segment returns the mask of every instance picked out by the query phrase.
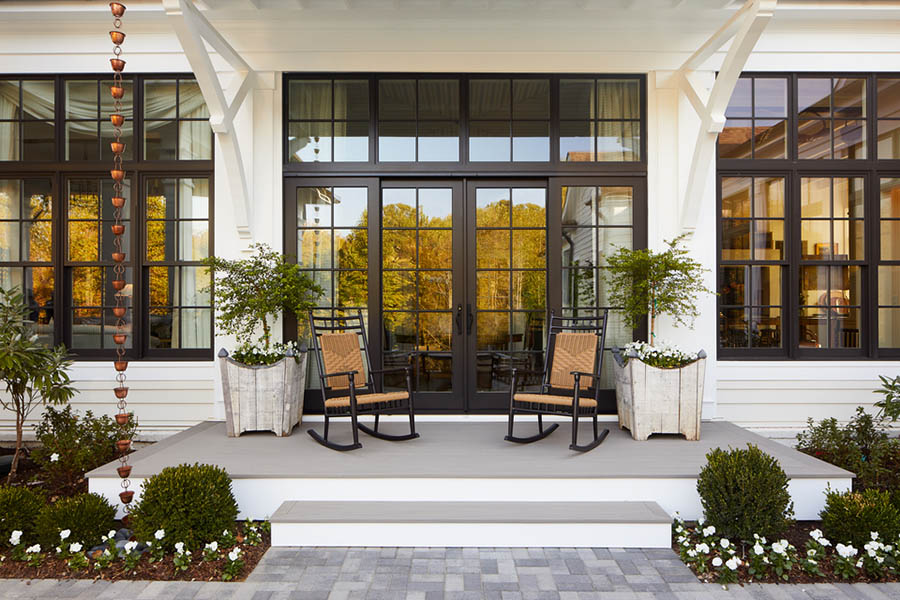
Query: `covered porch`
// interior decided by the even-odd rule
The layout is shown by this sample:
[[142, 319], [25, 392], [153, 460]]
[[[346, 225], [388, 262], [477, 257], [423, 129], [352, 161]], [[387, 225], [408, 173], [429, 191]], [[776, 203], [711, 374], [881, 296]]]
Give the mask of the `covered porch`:
[[[420, 439], [394, 443], [363, 436], [363, 448], [350, 453], [333, 452], [314, 442], [304, 431], [322, 424], [306, 420], [290, 437], [280, 438], [268, 433], [250, 433], [237, 438], [226, 438], [224, 422], [207, 421], [131, 455], [133, 487], [139, 498], [141, 481], [168, 466], [197, 462], [221, 465], [231, 475], [242, 518], [272, 519], [274, 546], [563, 546], [668, 547], [672, 515], [694, 520], [703, 514], [695, 484], [711, 448], [740, 448], [752, 443], [777, 458], [788, 475], [796, 519], [816, 519], [825, 502], [824, 489], [850, 489], [853, 474], [724, 421], [704, 421], [701, 441], [688, 443], [682, 436], [657, 435], [638, 443], [613, 423], [606, 423], [611, 434], [599, 448], [585, 454], [569, 451], [565, 425], [547, 439], [527, 445], [505, 443], [506, 422], [470, 420], [434, 420], [419, 423]], [[116, 500], [121, 487], [115, 463], [88, 473], [90, 490]], [[382, 430], [403, 429], [403, 423], [386, 421]], [[526, 433], [537, 424], [523, 421], [516, 426]], [[336, 424], [334, 437], [351, 434]]]

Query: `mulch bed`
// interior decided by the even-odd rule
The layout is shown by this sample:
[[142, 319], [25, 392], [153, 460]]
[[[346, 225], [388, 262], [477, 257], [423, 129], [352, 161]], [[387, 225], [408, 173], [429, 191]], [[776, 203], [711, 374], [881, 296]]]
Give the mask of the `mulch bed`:
[[[738, 568], [738, 576], [739, 584], [750, 583], [789, 583], [793, 584], [814, 583], [864, 583], [887, 582], [900, 582], [900, 576], [890, 575], [877, 579], [868, 578], [861, 568], [857, 577], [850, 579], [844, 579], [834, 573], [831, 567], [830, 561], [820, 561], [820, 567], [825, 576], [821, 577], [808, 574], [801, 567], [797, 566], [791, 571], [787, 581], [778, 577], [772, 572], [765, 578], [751, 578], [747, 571], [746, 564]], [[821, 521], [796, 521], [788, 531], [781, 538], [787, 539], [797, 550], [801, 557], [805, 557], [805, 544], [810, 539], [809, 533], [815, 529], [821, 529]], [[693, 565], [688, 565], [701, 582], [714, 583], [718, 582], [716, 572], [698, 573]], [[751, 543], [746, 548], [738, 550], [738, 556], [743, 559], [743, 554], [750, 552]], [[677, 554], [679, 550], [674, 534], [672, 540], [672, 548]], [[770, 538], [769, 543], [778, 541]]]
[[[93, 560], [87, 570], [71, 571], [65, 561], [47, 556], [41, 566], [37, 568], [30, 567], [27, 563], [13, 561], [8, 550], [0, 552], [3, 559], [0, 563], [0, 578], [43, 579], [84, 579], [114, 581], [123, 580], [198, 581], [218, 581], [222, 579], [222, 572], [226, 562], [224, 555], [229, 549], [219, 550], [223, 557], [216, 561], [208, 562], [202, 561], [202, 551], [195, 551], [191, 563], [186, 571], [176, 570], [171, 555], [158, 562], [150, 563], [148, 553], [143, 557], [134, 571], [126, 571], [123, 563], [120, 559], [104, 570], [95, 569]], [[244, 567], [240, 575], [232, 581], [244, 581], [253, 570], [271, 545], [270, 533], [262, 532], [262, 541], [258, 546], [241, 545], [241, 559], [244, 563]]]

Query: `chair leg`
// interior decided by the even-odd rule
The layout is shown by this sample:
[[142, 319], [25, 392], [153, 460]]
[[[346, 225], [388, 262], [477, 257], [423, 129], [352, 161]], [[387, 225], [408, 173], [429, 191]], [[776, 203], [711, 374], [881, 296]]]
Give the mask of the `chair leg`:
[[374, 431], [376, 431], [377, 433], [379, 426], [379, 421], [380, 415], [378, 414], [375, 415], [374, 426]]
[[542, 414], [538, 414], [537, 419], [538, 419], [539, 433], [543, 433], [544, 429], [543, 430]]
[[544, 430], [542, 425], [541, 414], [538, 415], [539, 425], [539, 433], [533, 436], [527, 437], [517, 437], [513, 435], [514, 415], [514, 411], [511, 409], [509, 419], [508, 434], [503, 440], [518, 443], [531, 443], [545, 438], [554, 432], [560, 424], [554, 423]]
[[354, 427], [354, 444], [339, 444], [328, 441], [329, 423], [329, 418], [326, 414], [324, 430], [325, 433], [324, 437], [313, 429], [309, 429], [307, 432], [316, 442], [330, 449], [337, 451], [348, 451], [357, 449], [363, 447], [358, 441], [358, 435]]
[[580, 446], [577, 443], [577, 414], [573, 416], [573, 442], [569, 449], [580, 452], [586, 452], [595, 448], [601, 444], [609, 434], [609, 429], [598, 430], [598, 423], [596, 411], [592, 416], [594, 437], [592, 441], [586, 445]]
[[595, 440], [598, 436], [598, 421], [597, 414], [595, 413], [592, 418], [593, 424], [593, 433]]

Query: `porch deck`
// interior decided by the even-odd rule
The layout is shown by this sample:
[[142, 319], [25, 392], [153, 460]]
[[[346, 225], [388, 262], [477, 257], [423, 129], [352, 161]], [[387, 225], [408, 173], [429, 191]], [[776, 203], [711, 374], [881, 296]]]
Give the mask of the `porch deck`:
[[[633, 441], [628, 433], [609, 422], [610, 435], [600, 447], [583, 455], [570, 451], [566, 424], [545, 440], [524, 446], [505, 442], [506, 422], [445, 421], [417, 423], [421, 439], [392, 443], [362, 435], [363, 448], [349, 453], [333, 452], [314, 442], [304, 431], [311, 426], [321, 428], [321, 422], [303, 423], [290, 437], [279, 438], [270, 433], [250, 433], [237, 438], [227, 438], [223, 422], [204, 422], [131, 455], [133, 488], [139, 497], [141, 481], [168, 466], [194, 462], [218, 464], [231, 474], [242, 517], [261, 518], [270, 517], [286, 501], [473, 502], [550, 502], [605, 501], [657, 502], [670, 516], [677, 512], [684, 518], [698, 518], [702, 513], [695, 482], [710, 448], [745, 447], [749, 442], [776, 457], [787, 473], [798, 519], [815, 519], [824, 504], [824, 488], [849, 489], [853, 474], [724, 421], [703, 422], [701, 441], [691, 443], [680, 436], [657, 435], [644, 442]], [[88, 473], [90, 489], [116, 500], [120, 484], [114, 462]], [[340, 422], [334, 426], [335, 438], [349, 437], [349, 425]], [[382, 424], [383, 431], [402, 431], [404, 423], [387, 421]], [[522, 420], [516, 431], [529, 432], [537, 425]], [[587, 440], [589, 426], [585, 424], [583, 435]]]

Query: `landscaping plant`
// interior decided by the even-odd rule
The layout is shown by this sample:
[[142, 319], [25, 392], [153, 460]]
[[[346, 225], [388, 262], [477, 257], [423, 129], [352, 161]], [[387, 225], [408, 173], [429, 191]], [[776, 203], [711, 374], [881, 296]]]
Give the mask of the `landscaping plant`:
[[13, 459], [7, 482], [11, 483], [15, 477], [21, 454], [24, 422], [33, 410], [41, 404], [66, 404], [75, 392], [67, 372], [72, 363], [63, 344], [51, 349], [41, 343], [27, 318], [29, 309], [24, 302], [22, 294], [17, 287], [9, 290], [0, 290], [0, 381], [6, 384], [6, 395], [0, 395], [0, 406], [15, 414], [16, 441]]
[[890, 419], [893, 424], [900, 416], [900, 375], [891, 378], [879, 375], [882, 385], [881, 389], [875, 390], [874, 393], [883, 394], [883, 398], [873, 404], [880, 409], [879, 416], [880, 419]]
[[[272, 343], [270, 316], [274, 319], [285, 311], [290, 311], [302, 319], [305, 312], [314, 306], [315, 302], [324, 290], [295, 263], [289, 262], [282, 253], [274, 251], [266, 244], [255, 244], [250, 247], [256, 254], [245, 259], [233, 260], [210, 256], [203, 263], [213, 271], [215, 281], [213, 287], [218, 312], [217, 325], [226, 333], [235, 336], [238, 345], [232, 356], [236, 361], [251, 365], [272, 364], [283, 358], [285, 348]], [[261, 340], [256, 337], [261, 328], [262, 332]]]
[[22, 541], [30, 545], [36, 541], [36, 525], [38, 517], [45, 505], [45, 500], [41, 494], [29, 488], [16, 486], [0, 486], [0, 547], [5, 546], [15, 530], [20, 531]]
[[835, 541], [861, 548], [871, 540], [871, 532], [878, 532], [884, 539], [896, 541], [900, 535], [900, 511], [894, 505], [888, 492], [875, 489], [868, 489], [860, 492], [854, 491], [844, 492], [828, 491], [826, 495], [826, 505], [820, 516], [822, 520], [822, 527], [827, 537]]
[[[132, 508], [131, 521], [135, 535], [141, 540], [153, 540], [154, 548], [172, 549], [177, 542], [183, 542], [186, 548], [200, 551], [210, 540], [219, 540], [223, 531], [233, 531], [238, 512], [238, 507], [232, 492], [232, 481], [224, 469], [214, 465], [184, 464], [175, 467], [167, 467], [157, 474], [146, 479], [142, 485], [141, 501]], [[153, 537], [160, 529], [164, 537]]]
[[123, 430], [113, 419], [106, 415], [95, 417], [90, 410], [80, 415], [69, 406], [57, 411], [51, 406], [46, 408], [41, 422], [35, 426], [35, 434], [40, 446], [32, 451], [31, 457], [41, 467], [43, 479], [56, 490], [73, 491], [83, 480], [86, 472], [112, 461], [116, 455], [116, 441], [123, 438], [131, 440], [137, 422], [132, 418]]
[[746, 449], [723, 450], [717, 447], [707, 454], [707, 462], [698, 476], [697, 487], [707, 524], [714, 527], [720, 536], [742, 540], [752, 540], [754, 534], [771, 537], [782, 534], [793, 521], [793, 504], [788, 489], [788, 478], [776, 459], [749, 443]]
[[[116, 509], [102, 496], [90, 492], [69, 497], [60, 498], [55, 503], [45, 506], [37, 520], [37, 539], [46, 549], [61, 545], [65, 551], [67, 544], [79, 543], [89, 548], [99, 544], [104, 533], [113, 528], [115, 524]], [[68, 535], [60, 536], [61, 532], [69, 531]]]
[[631, 328], [639, 328], [644, 318], [649, 316], [650, 344], [654, 344], [656, 320], [659, 315], [669, 315], [676, 325], [681, 324], [691, 325], [699, 313], [696, 300], [699, 293], [714, 293], [703, 284], [705, 270], [699, 262], [690, 257], [688, 251], [681, 246], [685, 235], [666, 242], [668, 248], [660, 253], [647, 248], [633, 249], [621, 247], [607, 258], [608, 267], [604, 269], [609, 287], [609, 305], [621, 307], [620, 311], [627, 326]]

